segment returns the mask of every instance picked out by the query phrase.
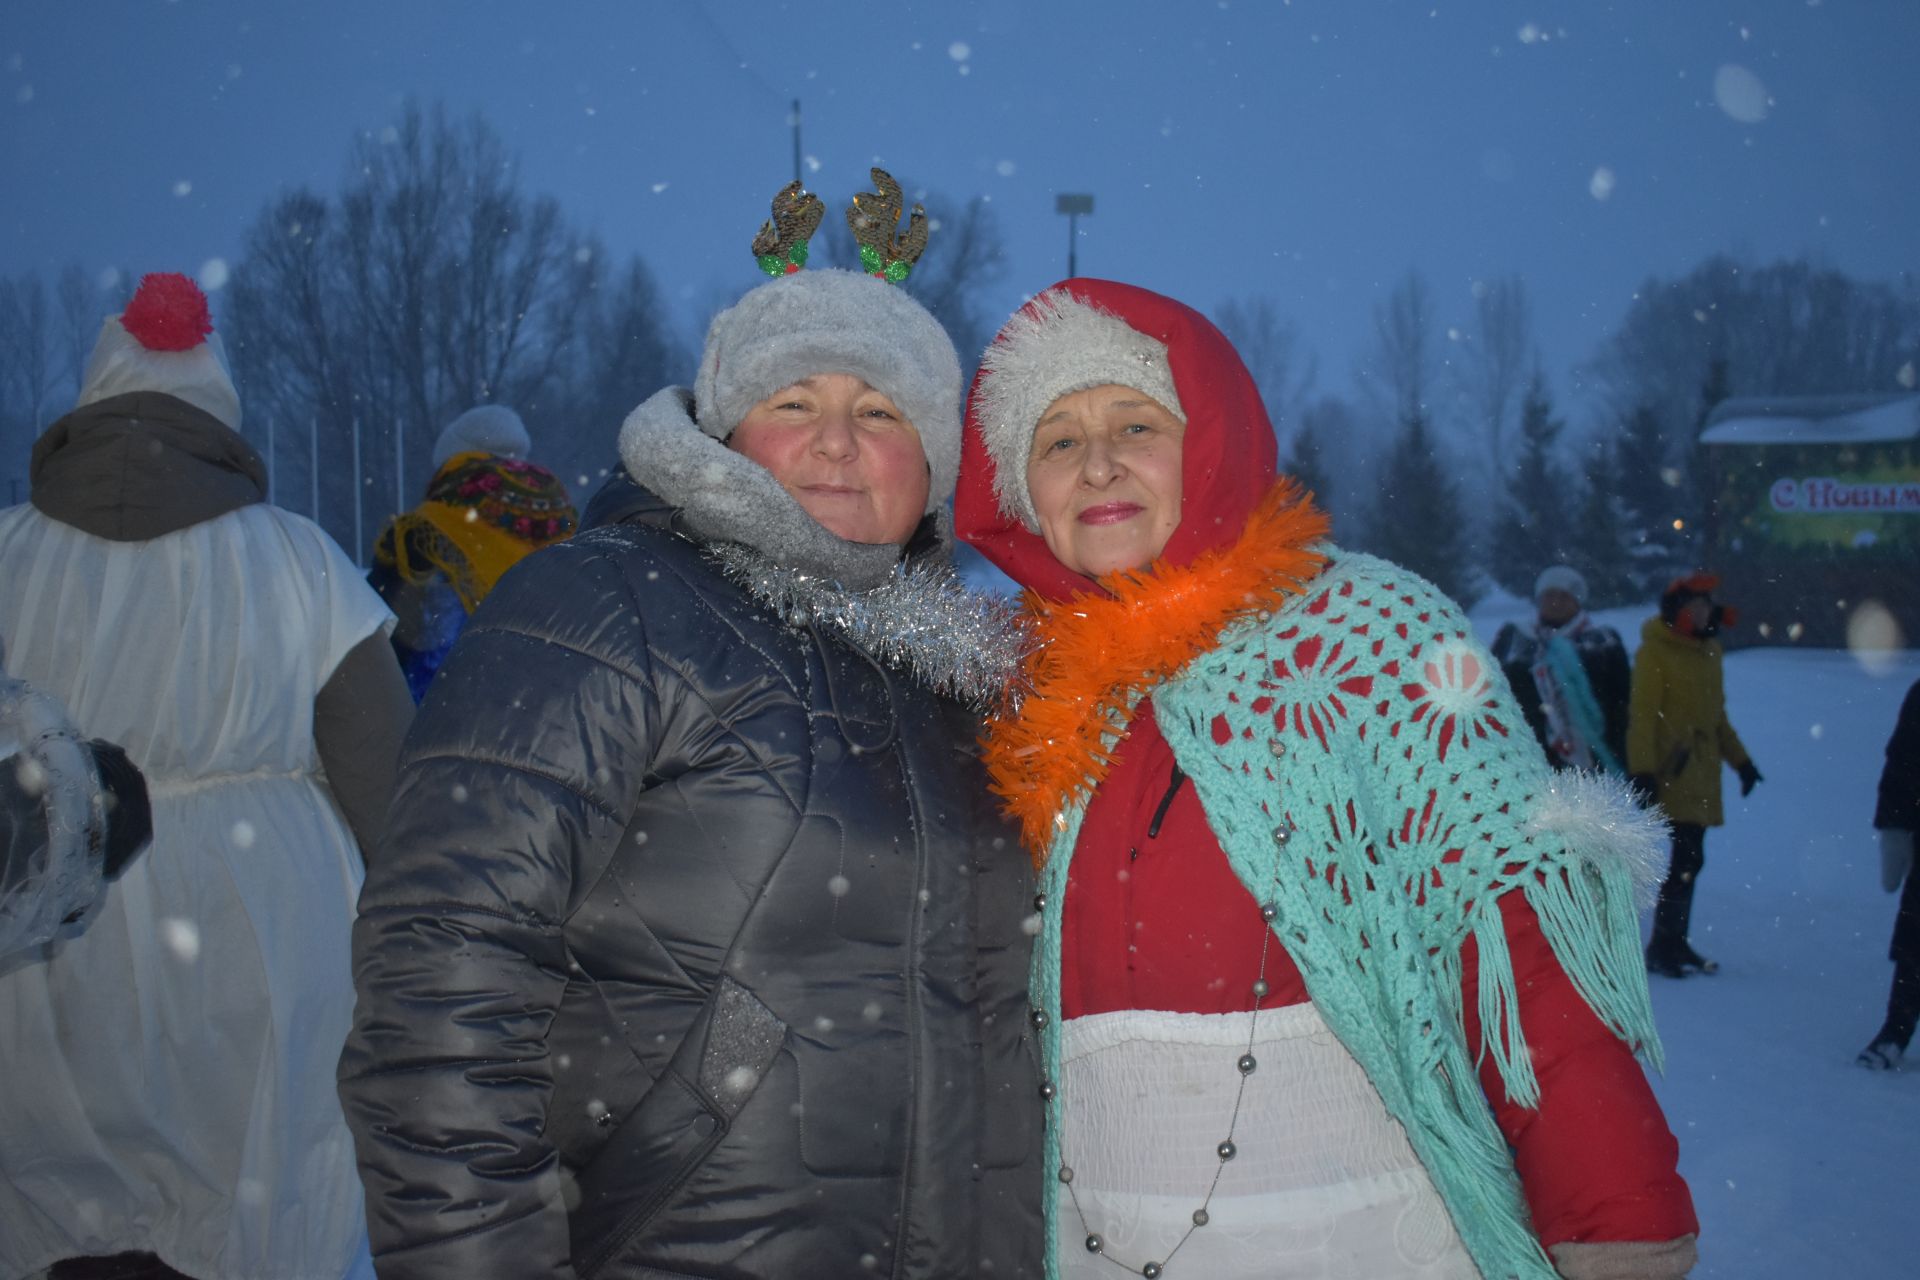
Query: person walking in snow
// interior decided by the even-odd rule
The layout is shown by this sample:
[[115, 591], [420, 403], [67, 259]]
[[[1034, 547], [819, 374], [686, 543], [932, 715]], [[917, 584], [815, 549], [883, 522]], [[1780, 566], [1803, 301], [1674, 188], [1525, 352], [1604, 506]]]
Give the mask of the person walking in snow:
[[1664, 812], [1672, 826], [1669, 868], [1658, 897], [1645, 958], [1649, 971], [1668, 977], [1717, 972], [1717, 963], [1700, 955], [1690, 944], [1689, 933], [1697, 878], [1705, 863], [1704, 842], [1707, 828], [1723, 824], [1720, 771], [1723, 762], [1735, 769], [1744, 798], [1763, 779], [1728, 719], [1723, 688], [1723, 650], [1717, 636], [1735, 621], [1736, 613], [1715, 600], [1718, 578], [1697, 572], [1673, 581], [1662, 594], [1659, 615], [1646, 620], [1633, 674], [1626, 763], [1637, 791]]
[[378, 539], [369, 581], [396, 616], [393, 644], [416, 702], [420, 700], [469, 617], [508, 569], [533, 551], [571, 535], [578, 519], [562, 483], [549, 471], [525, 460], [531, 440], [518, 414], [506, 406], [489, 404], [468, 409], [445, 426], [433, 450], [434, 472], [420, 506], [391, 520]]
[[379, 1274], [397, 1279], [896, 1276], [916, 1280], [1038, 1277], [1039, 1108], [1026, 1040], [1029, 875], [988, 794], [976, 744], [981, 707], [1006, 683], [1021, 649], [1010, 606], [961, 588], [938, 528], [960, 455], [961, 368], [939, 322], [896, 285], [925, 241], [921, 215], [897, 238], [899, 188], [879, 170], [848, 216], [876, 273], [797, 270], [823, 207], [796, 183], [781, 194], [754, 251], [774, 279], [713, 318], [694, 389], [666, 388], [636, 408], [619, 431], [620, 468], [587, 508], [583, 533], [528, 558], [482, 605], [438, 678], [408, 745], [389, 831], [368, 880], [355, 939], [359, 1004], [339, 1083], [357, 1139]]
[[1920, 828], [1920, 681], [1908, 690], [1886, 749], [1886, 760], [1879, 783], [1874, 824], [1879, 831], [1883, 887], [1889, 892], [1901, 892], [1889, 954], [1895, 966], [1883, 1027], [1858, 1057], [1859, 1064], [1874, 1069], [1891, 1069], [1900, 1066], [1920, 1018], [1920, 877], [1914, 874], [1915, 834]]
[[1044, 292], [1010, 320], [985, 354], [972, 398], [955, 518], [959, 533], [1025, 588], [1041, 643], [988, 733], [988, 766], [1042, 874], [1032, 985], [1043, 1048], [1050, 1275], [1287, 1278], [1680, 1277], [1691, 1267], [1697, 1225], [1669, 1130], [1633, 1054], [1660, 1055], [1639, 958], [1633, 870], [1658, 860], [1661, 833], [1618, 781], [1547, 768], [1493, 662], [1453, 603], [1403, 568], [1327, 544], [1325, 519], [1276, 468], [1274, 435], [1247, 367], [1215, 326], [1180, 302], [1125, 284], [1076, 277]]
[[1498, 634], [1492, 647], [1522, 712], [1555, 767], [1624, 773], [1630, 690], [1630, 665], [1619, 632], [1595, 622], [1586, 611], [1587, 584], [1583, 576], [1567, 565], [1554, 565], [1540, 572], [1533, 590], [1538, 619], [1530, 629], [1509, 622]]
[[145, 779], [119, 746], [82, 739], [55, 700], [6, 675], [0, 652], [0, 965], [51, 940], [60, 929], [82, 929], [101, 903], [106, 887], [151, 837], [151, 813]]
[[86, 367], [76, 408], [45, 430], [32, 451], [30, 503], [0, 512], [0, 636], [11, 672], [60, 700], [87, 730], [122, 744], [150, 785], [153, 845], [120, 875], [84, 932], [56, 937], [0, 974], [0, 1276], [188, 1276], [200, 1280], [340, 1280], [364, 1242], [363, 1209], [348, 1132], [332, 1088], [332, 1066], [350, 1019], [349, 933], [362, 867], [389, 795], [398, 744], [413, 710], [385, 633], [392, 619], [336, 544], [312, 522], [265, 503], [265, 465], [238, 432], [242, 412], [202, 293], [184, 275], [148, 275], [121, 315], [107, 319]]

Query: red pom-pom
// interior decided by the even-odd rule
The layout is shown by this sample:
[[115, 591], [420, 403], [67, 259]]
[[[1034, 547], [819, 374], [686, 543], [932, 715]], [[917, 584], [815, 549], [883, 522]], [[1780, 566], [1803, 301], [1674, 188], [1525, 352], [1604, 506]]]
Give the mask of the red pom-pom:
[[152, 273], [144, 276], [120, 318], [121, 326], [147, 349], [157, 351], [186, 351], [200, 345], [213, 328], [207, 300], [200, 288], [187, 276], [177, 273]]

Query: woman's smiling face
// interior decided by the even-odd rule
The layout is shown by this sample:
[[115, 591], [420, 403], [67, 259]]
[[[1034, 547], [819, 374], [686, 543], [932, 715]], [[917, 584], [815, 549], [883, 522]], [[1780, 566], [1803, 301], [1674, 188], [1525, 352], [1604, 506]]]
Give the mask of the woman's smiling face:
[[813, 518], [832, 533], [850, 542], [877, 544], [905, 542], [924, 514], [930, 483], [927, 460], [916, 428], [886, 395], [850, 373], [825, 373], [811, 376], [766, 398], [750, 410], [729, 438], [727, 446], [765, 467]]
[[1182, 450], [1186, 424], [1142, 391], [1111, 384], [1065, 394], [1047, 407], [1036, 429], [1025, 474], [1028, 488], [1046, 546], [1065, 567], [1093, 579], [1113, 571], [1144, 568], [1160, 555], [1181, 520]]

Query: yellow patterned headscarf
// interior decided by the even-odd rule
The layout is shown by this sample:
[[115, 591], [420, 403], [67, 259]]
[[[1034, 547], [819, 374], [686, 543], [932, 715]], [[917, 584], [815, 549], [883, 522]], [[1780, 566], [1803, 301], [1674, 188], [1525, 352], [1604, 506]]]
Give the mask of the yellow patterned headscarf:
[[451, 584], [470, 614], [510, 567], [534, 550], [569, 537], [577, 528], [577, 514], [557, 476], [534, 464], [471, 451], [450, 458], [436, 471], [422, 505], [396, 518], [376, 549], [376, 562], [392, 568], [406, 581], [420, 584], [440, 572]]

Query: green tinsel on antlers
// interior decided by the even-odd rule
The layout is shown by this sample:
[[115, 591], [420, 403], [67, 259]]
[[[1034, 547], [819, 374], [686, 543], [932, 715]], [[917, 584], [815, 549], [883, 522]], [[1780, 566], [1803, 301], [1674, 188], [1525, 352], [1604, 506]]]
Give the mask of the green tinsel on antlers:
[[874, 167], [869, 171], [876, 191], [854, 195], [845, 215], [858, 244], [863, 270], [897, 284], [905, 280], [927, 245], [929, 230], [923, 206], [917, 203], [913, 207], [906, 231], [895, 234], [905, 205], [901, 187], [884, 168]]
[[808, 260], [808, 242], [824, 218], [824, 206], [817, 196], [805, 191], [801, 183], [796, 180], [782, 189], [771, 201], [772, 217], [766, 221], [752, 242], [752, 251], [761, 270], [770, 276], [777, 277], [799, 271]]
[[[913, 205], [906, 231], [897, 231], [905, 207], [902, 189], [887, 171], [876, 166], [869, 171], [876, 190], [855, 195], [846, 211], [847, 223], [856, 240], [863, 271], [897, 285], [905, 281], [928, 243], [929, 227], [922, 204]], [[823, 220], [824, 205], [796, 179], [777, 193], [772, 202], [772, 217], [764, 223], [751, 245], [758, 267], [769, 276], [778, 277], [801, 270], [809, 258], [809, 241]]]

